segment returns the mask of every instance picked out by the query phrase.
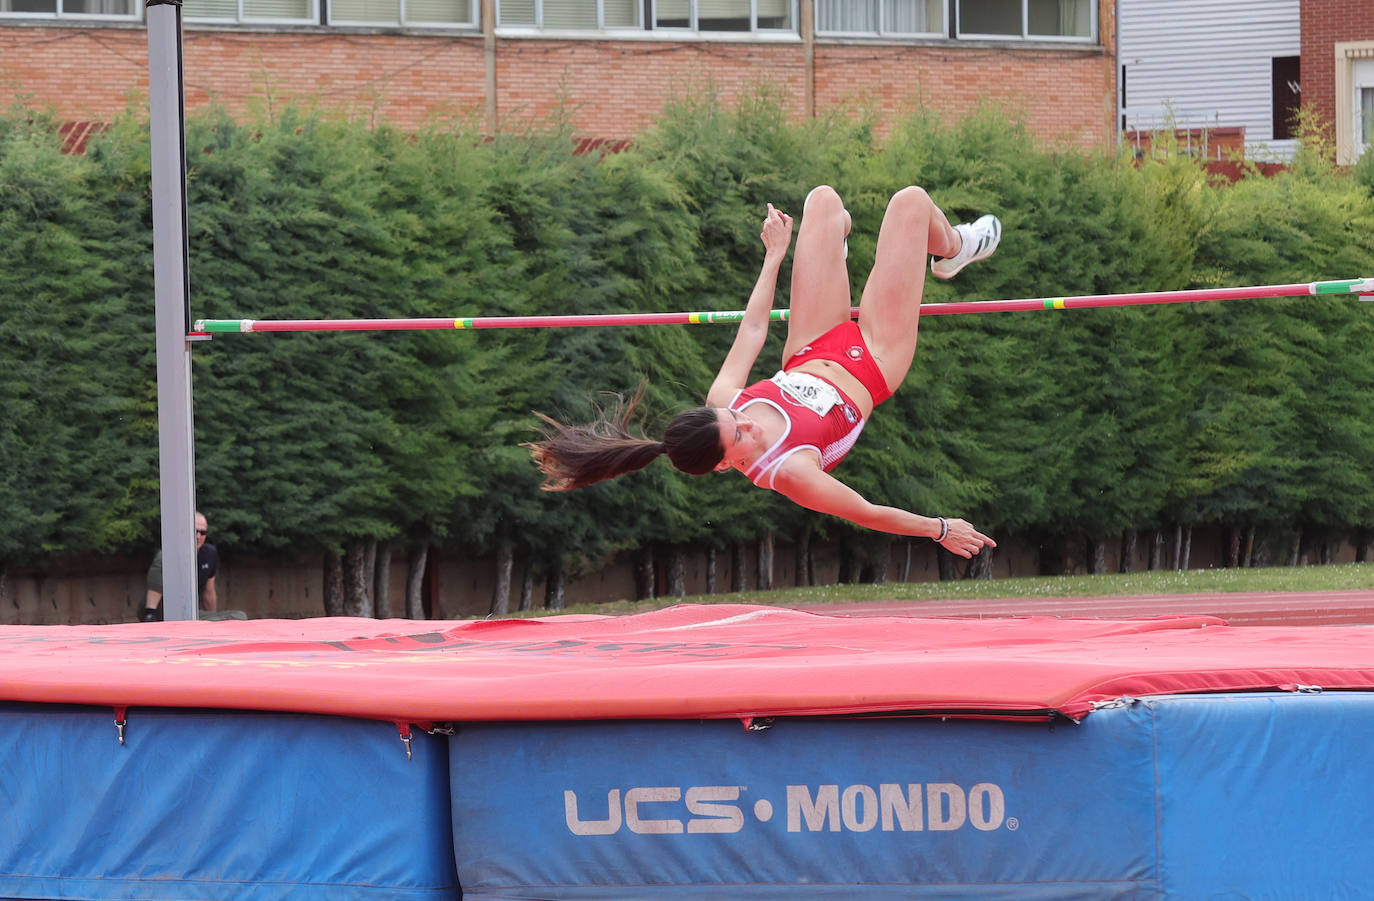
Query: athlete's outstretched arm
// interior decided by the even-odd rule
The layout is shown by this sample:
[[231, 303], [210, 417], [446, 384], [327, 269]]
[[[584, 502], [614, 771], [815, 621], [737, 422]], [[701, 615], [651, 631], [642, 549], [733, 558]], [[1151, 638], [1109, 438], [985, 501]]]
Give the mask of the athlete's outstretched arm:
[[[796, 503], [809, 509], [843, 518], [863, 527], [894, 534], [927, 537], [938, 541], [944, 526], [941, 518], [924, 516], [893, 507], [872, 504], [853, 489], [822, 470], [812, 461], [795, 458], [782, 466], [773, 483], [775, 489]], [[946, 519], [948, 530], [940, 544], [951, 552], [967, 558], [981, 551], [984, 546], [996, 547], [996, 542], [962, 519]]]
[[765, 256], [760, 273], [749, 299], [733, 344], [707, 394], [707, 404], [719, 407], [727, 406], [734, 394], [748, 383], [749, 374], [766, 340], [779, 270], [791, 242], [793, 218], [777, 209], [770, 203], [760, 236], [765, 248]]

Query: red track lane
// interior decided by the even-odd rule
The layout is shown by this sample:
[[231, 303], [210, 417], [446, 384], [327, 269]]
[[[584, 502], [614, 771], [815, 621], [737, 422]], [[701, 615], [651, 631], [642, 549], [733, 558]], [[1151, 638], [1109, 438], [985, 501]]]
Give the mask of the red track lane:
[[1219, 617], [1236, 626], [1280, 625], [1285, 626], [1374, 624], [1374, 589], [1306, 592], [1268, 592], [1100, 597], [1061, 597], [872, 602], [849, 604], [808, 605], [802, 609], [834, 615], [859, 616], [900, 615], [930, 617], [1013, 617], [1044, 616], [1115, 619], [1158, 616], [1207, 615]]

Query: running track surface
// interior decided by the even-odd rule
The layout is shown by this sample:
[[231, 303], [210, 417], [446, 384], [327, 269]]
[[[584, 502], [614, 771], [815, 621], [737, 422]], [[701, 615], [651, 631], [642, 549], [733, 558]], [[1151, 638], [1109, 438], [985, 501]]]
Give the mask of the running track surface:
[[1290, 626], [1374, 624], [1374, 590], [1338, 590], [1306, 592], [1269, 592], [1101, 597], [1059, 597], [866, 602], [849, 604], [808, 605], [801, 608], [819, 613], [850, 616], [993, 617], [1053, 616], [1057, 617], [1114, 619], [1185, 615], [1212, 615], [1238, 626]]

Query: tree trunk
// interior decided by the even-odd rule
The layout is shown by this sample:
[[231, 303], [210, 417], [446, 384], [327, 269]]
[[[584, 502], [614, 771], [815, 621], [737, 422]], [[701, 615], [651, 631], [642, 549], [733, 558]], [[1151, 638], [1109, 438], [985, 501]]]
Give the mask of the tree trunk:
[[514, 550], [514, 544], [508, 535], [502, 534], [497, 543], [495, 562], [495, 581], [489, 611], [493, 616], [504, 616], [509, 613]]
[[958, 579], [957, 565], [958, 557], [937, 544], [936, 551], [940, 581], [952, 581]]
[[392, 551], [391, 542], [383, 542], [377, 547], [374, 574], [374, 584], [373, 593], [374, 615], [380, 619], [391, 618], [390, 589], [390, 574]]
[[714, 595], [717, 590], [717, 580], [718, 556], [717, 549], [713, 546], [709, 546], [706, 552], [706, 591], [708, 595]]
[[669, 550], [668, 573], [668, 583], [667, 592], [669, 596], [681, 598], [686, 596], [686, 554], [680, 546], [674, 546]]
[[910, 582], [912, 558], [912, 541], [908, 539], [903, 542], [904, 553], [901, 577], [901, 582], [906, 583]]
[[1189, 525], [1184, 531], [1181, 564], [1179, 569], [1183, 570], [1187, 570], [1190, 565], [1192, 528]]
[[1240, 561], [1241, 531], [1240, 526], [1227, 526], [1226, 532], [1227, 538], [1223, 563], [1224, 568], [1236, 568]]
[[1137, 531], [1133, 529], [1128, 529], [1123, 532], [1121, 543], [1121, 551], [1118, 572], [1123, 573], [1130, 573], [1132, 569], [1137, 539]]
[[844, 552], [842, 556], [842, 562], [843, 582], [847, 584], [857, 584], [861, 582], [863, 577], [864, 561], [861, 554], [857, 552], [853, 546], [852, 538], [843, 543]]
[[363, 602], [361, 616], [376, 618], [376, 609], [374, 596], [376, 573], [377, 543], [376, 539], [369, 539], [365, 544], [362, 566], [364, 583], [363, 588]]
[[563, 610], [565, 605], [565, 592], [566, 586], [564, 569], [560, 560], [554, 559], [550, 564], [546, 581], [545, 608], [552, 610]]
[[1105, 538], [1088, 537], [1086, 541], [1085, 553], [1087, 560], [1088, 573], [1096, 575], [1104, 574], [1106, 570], [1106, 542]]
[[323, 558], [323, 601], [325, 616], [343, 616], [344, 604], [342, 555], [328, 551]]
[[885, 584], [889, 579], [890, 555], [890, 542], [882, 539], [879, 543], [877, 554], [871, 565], [871, 584]]
[[748, 590], [746, 569], [744, 562], [747, 558], [747, 546], [741, 542], [732, 545], [731, 562], [731, 591], [737, 593]]
[[965, 579], [973, 579], [986, 580], [992, 578], [995, 549], [986, 545], [981, 551], [970, 559], [965, 574]]
[[1173, 548], [1169, 563], [1171, 569], [1178, 570], [1182, 557], [1182, 536], [1183, 530], [1181, 524], [1176, 524], [1174, 528], [1174, 535]]
[[1241, 554], [1241, 561], [1240, 565], [1245, 568], [1250, 568], [1253, 566], [1256, 529], [1252, 523], [1245, 528]]
[[634, 570], [635, 596], [636, 600], [643, 600], [655, 598], [656, 592], [655, 563], [653, 547], [643, 547], [636, 553], [634, 561]]
[[1320, 548], [1320, 560], [1322, 565], [1330, 565], [1334, 559], [1335, 542], [1327, 538], [1322, 540]]
[[359, 617], [367, 615], [369, 579], [366, 567], [366, 548], [364, 542], [355, 542], [347, 548], [342, 564], [343, 574], [343, 615]]
[[[1355, 541], [1355, 562], [1360, 563], [1369, 562], [1371, 541], [1374, 537], [1374, 530], [1368, 529], [1359, 529], [1356, 534]], [[0, 573], [0, 586], [3, 586], [3, 573]], [[3, 591], [0, 591], [0, 596], [3, 596]]]
[[423, 584], [429, 549], [427, 543], [410, 549], [407, 556], [407, 568], [405, 598], [405, 618], [415, 620], [425, 620], [423, 601]]
[[1147, 552], [1147, 570], [1152, 571], [1160, 569], [1160, 560], [1162, 545], [1162, 530], [1156, 529], [1151, 531], [1151, 535]]
[[758, 542], [757, 551], [757, 586], [760, 591], [772, 590], [773, 585], [774, 536], [771, 531], [764, 534]]
[[796, 549], [795, 574], [795, 585], [799, 587], [814, 585], [814, 576], [811, 561], [811, 530], [809, 526], [803, 528], [798, 538]]
[[855, 536], [849, 535], [842, 538], [840, 543], [839, 574], [839, 581], [843, 584], [857, 584], [862, 582], [864, 574], [865, 562], [864, 557], [860, 549], [856, 546], [858, 542]]
[[1295, 531], [1290, 548], [1288, 566], [1299, 566], [1302, 542], [1302, 528], [1299, 526]]
[[527, 611], [533, 609], [533, 602], [532, 598], [535, 581], [533, 559], [528, 559], [525, 564], [522, 580], [519, 604], [519, 611]]

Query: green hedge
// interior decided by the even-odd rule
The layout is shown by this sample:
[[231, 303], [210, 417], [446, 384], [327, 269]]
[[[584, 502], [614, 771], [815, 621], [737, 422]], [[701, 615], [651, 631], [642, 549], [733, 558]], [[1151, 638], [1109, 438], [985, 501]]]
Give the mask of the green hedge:
[[[413, 317], [742, 308], [762, 260], [757, 228], [767, 201], [796, 214], [814, 184], [834, 184], [854, 215], [850, 263], [858, 296], [887, 198], [904, 184], [923, 184], [956, 220], [993, 210], [1007, 227], [1000, 253], [949, 283], [927, 284], [927, 300], [984, 299], [1272, 283], [1374, 275], [1374, 208], [1366, 160], [1355, 175], [1332, 168], [1317, 147], [1281, 175], [1219, 186], [1191, 159], [1147, 163], [1040, 148], [1000, 110], [980, 110], [956, 125], [917, 116], [901, 122], [880, 142], [863, 116], [791, 124], [767, 95], [729, 107], [708, 98], [678, 103], [623, 153], [578, 155], [565, 128], [488, 138], [459, 126], [407, 134], [310, 112], [244, 123], [214, 111], [188, 124], [191, 301], [195, 318]], [[1367, 398], [1374, 383], [1374, 305], [1324, 298], [926, 319], [909, 383], [878, 413], [839, 475], [874, 501], [971, 519], [993, 535], [1047, 543], [1178, 524], [1300, 528], [1333, 534], [1374, 527], [1374, 431]], [[571, 419], [589, 416], [600, 391], [631, 392], [646, 376], [648, 429], [701, 398], [733, 334], [725, 326], [219, 337], [194, 351], [198, 493], [220, 544], [236, 553], [336, 552], [360, 540], [412, 540], [485, 549], [511, 541], [552, 566], [589, 570], [618, 550], [715, 545], [813, 531], [861, 544], [885, 540], [806, 512], [733, 476], [690, 479], [659, 463], [639, 475], [571, 494], [542, 494], [525, 450], [536, 410]], [[53, 121], [27, 109], [0, 115], [0, 546], [0, 566], [39, 565], [63, 555], [141, 550], [157, 542], [158, 499], [148, 134], [132, 114], [90, 141], [86, 156], [63, 155]], [[757, 369], [765, 376], [781, 351], [781, 325]]]

